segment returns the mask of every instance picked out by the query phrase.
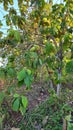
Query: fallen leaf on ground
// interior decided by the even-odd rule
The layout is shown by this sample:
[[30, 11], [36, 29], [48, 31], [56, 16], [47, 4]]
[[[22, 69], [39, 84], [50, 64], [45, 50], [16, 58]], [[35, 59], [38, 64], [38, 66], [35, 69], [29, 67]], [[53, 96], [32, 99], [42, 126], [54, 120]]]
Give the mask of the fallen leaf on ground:
[[18, 128], [13, 128], [15, 127], [11, 128], [11, 130], [21, 130]]

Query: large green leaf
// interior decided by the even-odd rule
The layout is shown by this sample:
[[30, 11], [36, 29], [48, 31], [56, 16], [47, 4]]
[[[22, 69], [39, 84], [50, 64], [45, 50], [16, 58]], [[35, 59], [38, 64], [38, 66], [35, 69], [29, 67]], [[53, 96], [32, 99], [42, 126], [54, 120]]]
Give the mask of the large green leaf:
[[31, 70], [27, 69], [27, 74], [30, 75], [31, 75]]
[[19, 109], [20, 102], [19, 98], [16, 98], [13, 103], [12, 105], [12, 109], [15, 111], [18, 111]]
[[24, 81], [25, 85], [29, 88], [31, 85], [33, 80], [33, 76], [31, 75], [27, 75], [24, 79]]
[[28, 104], [28, 101], [26, 97], [24, 96], [20, 97], [22, 98], [22, 104], [24, 108], [26, 108]]
[[24, 79], [24, 81], [25, 85], [29, 88], [31, 85], [33, 80], [33, 76], [31, 70], [27, 69], [26, 71], [26, 75]]
[[17, 76], [18, 80], [19, 81], [25, 80], [24, 79], [24, 78], [26, 74], [26, 73], [25, 69], [24, 69], [20, 71]]

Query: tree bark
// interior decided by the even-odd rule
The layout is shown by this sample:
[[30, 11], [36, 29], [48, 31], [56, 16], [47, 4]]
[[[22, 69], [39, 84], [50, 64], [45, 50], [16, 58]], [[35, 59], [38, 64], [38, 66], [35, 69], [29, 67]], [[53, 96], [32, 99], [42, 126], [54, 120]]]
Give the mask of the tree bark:
[[63, 129], [61, 130], [67, 130], [67, 122], [64, 118], [63, 120]]
[[[61, 84], [62, 83], [58, 83], [57, 86], [57, 96], [60, 96]], [[61, 73], [62, 72], [58, 73], [58, 80], [62, 79], [61, 78]]]

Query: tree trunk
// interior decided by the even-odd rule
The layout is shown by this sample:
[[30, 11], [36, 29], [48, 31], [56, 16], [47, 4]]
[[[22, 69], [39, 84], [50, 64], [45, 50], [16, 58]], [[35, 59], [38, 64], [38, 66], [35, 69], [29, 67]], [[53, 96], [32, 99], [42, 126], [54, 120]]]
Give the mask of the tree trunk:
[[50, 87], [52, 89], [54, 89], [52, 80], [49, 81]]
[[61, 84], [58, 84], [57, 87], [57, 96], [60, 96], [60, 90]]
[[[62, 83], [58, 83], [57, 86], [57, 96], [60, 96], [61, 84]], [[58, 80], [62, 79], [61, 78], [61, 73], [58, 73]]]
[[61, 130], [67, 130], [67, 122], [64, 118], [63, 120], [63, 129]]

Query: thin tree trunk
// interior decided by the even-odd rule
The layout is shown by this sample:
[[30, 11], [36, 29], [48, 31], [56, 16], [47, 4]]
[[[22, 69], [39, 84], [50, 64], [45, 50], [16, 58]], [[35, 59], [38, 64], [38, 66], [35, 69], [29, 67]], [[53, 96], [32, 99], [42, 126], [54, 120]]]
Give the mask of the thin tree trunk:
[[67, 122], [64, 118], [63, 120], [63, 129], [61, 130], [67, 130]]
[[60, 95], [61, 84], [58, 84], [57, 87], [57, 96], [61, 96]]
[[[57, 54], [59, 59], [60, 65], [58, 69], [58, 81], [60, 81], [62, 76], [62, 65], [63, 55], [62, 44], [64, 43], [60, 42], [60, 46], [59, 44], [60, 48], [60, 49], [58, 53], [59, 54]], [[58, 83], [57, 86], [57, 96], [60, 96], [61, 84], [62, 83]]]
[[49, 81], [50, 87], [52, 89], [54, 89], [52, 80]]
[[[61, 84], [62, 83], [58, 83], [57, 86], [57, 96], [60, 96]], [[62, 79], [61, 78], [61, 73], [58, 73], [58, 80]]]

